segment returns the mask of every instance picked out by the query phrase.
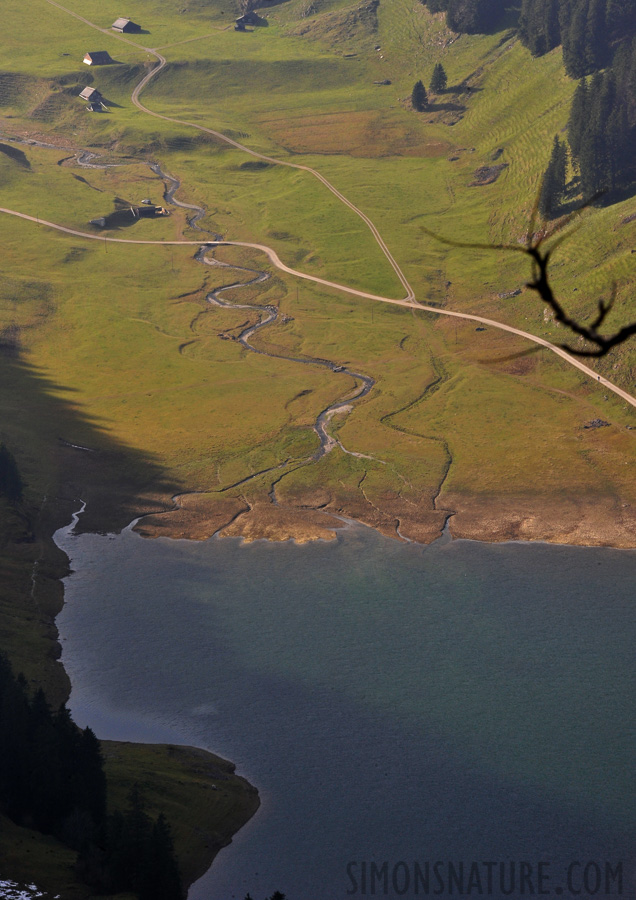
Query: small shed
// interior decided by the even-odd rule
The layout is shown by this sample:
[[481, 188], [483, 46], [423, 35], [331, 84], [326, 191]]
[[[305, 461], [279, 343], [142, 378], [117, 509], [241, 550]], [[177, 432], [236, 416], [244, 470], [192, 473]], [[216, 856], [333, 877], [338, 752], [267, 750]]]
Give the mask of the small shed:
[[107, 51], [96, 51], [94, 52], [87, 52], [84, 57], [83, 62], [88, 65], [106, 65], [114, 62]]
[[253, 11], [249, 11], [236, 19], [236, 30], [244, 30], [245, 26], [248, 25], [255, 26], [260, 21], [258, 15]]
[[87, 86], [80, 92], [79, 97], [84, 100], [93, 103], [100, 103], [102, 100], [102, 96], [100, 92], [95, 88]]
[[152, 205], [138, 206], [131, 207], [132, 216], [136, 218], [146, 217], [167, 216], [169, 215], [169, 211], [163, 207], [158, 206]]
[[141, 31], [141, 27], [129, 19], [122, 17], [118, 17], [111, 27], [114, 30], [121, 33], [137, 33]]

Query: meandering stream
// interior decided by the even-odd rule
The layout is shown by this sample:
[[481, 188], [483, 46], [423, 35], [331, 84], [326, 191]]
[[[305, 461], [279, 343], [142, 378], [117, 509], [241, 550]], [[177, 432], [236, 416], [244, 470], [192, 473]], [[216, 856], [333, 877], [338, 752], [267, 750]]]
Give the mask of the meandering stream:
[[[313, 426], [320, 443], [316, 451], [306, 459], [284, 461], [270, 470], [283, 469], [285, 473], [277, 478], [270, 491], [270, 499], [276, 504], [276, 485], [289, 471], [319, 460], [337, 446], [347, 453], [358, 456], [365, 455], [345, 448], [341, 442], [328, 433], [327, 427], [331, 419], [337, 412], [348, 411], [354, 403], [368, 394], [376, 383], [372, 377], [352, 370], [334, 361], [315, 357], [275, 354], [253, 344], [251, 340], [257, 332], [279, 321], [280, 312], [277, 306], [269, 304], [261, 305], [226, 300], [224, 294], [265, 282], [271, 277], [267, 272], [221, 262], [209, 255], [214, 249], [213, 245], [204, 243], [194, 257], [200, 263], [217, 268], [222, 271], [230, 269], [237, 272], [246, 272], [253, 277], [245, 281], [235, 281], [216, 287], [207, 293], [206, 300], [210, 305], [256, 312], [259, 317], [258, 321], [245, 327], [234, 340], [251, 352], [271, 358], [280, 359], [304, 365], [317, 366], [354, 379], [359, 384], [344, 397], [334, 402], [319, 412]], [[208, 233], [214, 241], [223, 240], [221, 236], [205, 230], [198, 224], [205, 214], [205, 208], [177, 200], [175, 195], [181, 184], [177, 178], [162, 171], [159, 164], [150, 164], [151, 170], [163, 180], [165, 185], [164, 200], [168, 203], [191, 211], [195, 214], [188, 218], [188, 225], [195, 230]], [[260, 471], [240, 482], [244, 483], [265, 473]]]

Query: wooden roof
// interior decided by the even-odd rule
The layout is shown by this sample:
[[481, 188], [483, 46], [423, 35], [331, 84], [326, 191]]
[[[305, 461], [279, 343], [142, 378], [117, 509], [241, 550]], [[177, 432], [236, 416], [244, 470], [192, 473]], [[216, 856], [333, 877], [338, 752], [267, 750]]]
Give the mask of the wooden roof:
[[81, 99], [88, 100], [97, 100], [101, 98], [100, 92], [95, 88], [88, 86], [83, 89], [79, 95]]
[[112, 59], [107, 51], [95, 51], [93, 52], [88, 52], [85, 54], [85, 58], [90, 58], [92, 64], [97, 65], [103, 65], [111, 63]]

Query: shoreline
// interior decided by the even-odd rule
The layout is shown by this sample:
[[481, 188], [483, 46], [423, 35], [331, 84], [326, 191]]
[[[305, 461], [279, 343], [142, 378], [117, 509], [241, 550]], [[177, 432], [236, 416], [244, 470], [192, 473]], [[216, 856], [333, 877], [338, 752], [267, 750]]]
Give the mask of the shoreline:
[[610, 494], [593, 497], [547, 497], [527, 495], [519, 497], [469, 495], [449, 492], [438, 509], [425, 509], [419, 514], [401, 517], [390, 500], [385, 508], [366, 509], [350, 498], [335, 498], [321, 505], [228, 501], [216, 504], [211, 494], [196, 492], [175, 495], [171, 499], [174, 506], [160, 513], [151, 512], [137, 517], [126, 526], [144, 538], [165, 537], [174, 540], [207, 540], [213, 537], [238, 537], [246, 544], [259, 540], [278, 542], [291, 541], [302, 544], [315, 540], [331, 541], [337, 538], [338, 532], [350, 524], [360, 524], [394, 540], [425, 545], [433, 543], [447, 532], [453, 540], [463, 539], [487, 543], [516, 542], [621, 549], [636, 549], [636, 506]]
[[[296, 550], [289, 548], [285, 549], [281, 547], [279, 552], [275, 547], [270, 551], [262, 546], [254, 548], [255, 552], [253, 556], [250, 552], [250, 556], [254, 562], [250, 563], [247, 556], [239, 550], [239, 540], [229, 542], [230, 547], [221, 554], [227, 559], [227, 572], [243, 568], [241, 561], [245, 556], [245, 569], [251, 569], [253, 565], [265, 566], [266, 562], [272, 558], [272, 565], [275, 565], [274, 560], [280, 557], [286, 560], [285, 566], [279, 571], [290, 571], [290, 566], [295, 566], [294, 559], [299, 559]], [[410, 566], [409, 559], [418, 565], [417, 560], [421, 559], [424, 564], [424, 555], [423, 548], [412, 552], [410, 548], [400, 548], [395, 546], [387, 545], [377, 535], [370, 535], [366, 529], [357, 529], [358, 533], [357, 539], [352, 529], [351, 536], [352, 540], [350, 545], [352, 549], [359, 545], [359, 540], [370, 546], [373, 551], [372, 555], [367, 555], [363, 558], [367, 560], [367, 564], [382, 556], [382, 549], [386, 547], [387, 556], [395, 561], [407, 559], [407, 565], [405, 571], [410, 571]], [[235, 844], [235, 848], [228, 856], [228, 860], [232, 859], [235, 862], [228, 862], [228, 868], [225, 867], [225, 862], [221, 860], [218, 864], [219, 877], [221, 880], [223, 889], [227, 885], [222, 883], [223, 877], [227, 881], [233, 877], [232, 873], [238, 870], [241, 865], [241, 850], [252, 843], [252, 835], [256, 841], [260, 835], [263, 835], [271, 823], [267, 815], [262, 818], [254, 821], [249, 831], [246, 830], [245, 836], [246, 840]], [[172, 606], [171, 593], [169, 589], [165, 592], [165, 598], [164, 603], [155, 610], [151, 609], [149, 601], [154, 595], [152, 588], [140, 601], [140, 609], [144, 610], [144, 619], [148, 627], [153, 627], [163, 631], [164, 635], [162, 639], [167, 646], [174, 641], [172, 630], [169, 626], [172, 618], [165, 619], [165, 625], [158, 624], [163, 618], [162, 614], [158, 616], [159, 611], [165, 608], [167, 611]], [[138, 570], [143, 579], [145, 573], [149, 573], [164, 553], [160, 546], [151, 547], [150, 560], [147, 568], [145, 563], [142, 565], [138, 554], [143, 554], [144, 549], [139, 543], [139, 536], [133, 539], [131, 534], [123, 535], [127, 542], [123, 548], [122, 558], [128, 559], [130, 563], [134, 565], [136, 560], [139, 564]], [[455, 554], [450, 557], [446, 555], [446, 548], [440, 546], [436, 552], [435, 549], [431, 555], [431, 565], [426, 564], [423, 570], [431, 573], [430, 583], [433, 591], [436, 595], [439, 593], [437, 589], [437, 583], [433, 575], [436, 570], [435, 563], [440, 567], [444, 568], [453, 560]], [[516, 573], [520, 571], [530, 584], [533, 582], [534, 565], [533, 561], [541, 557], [541, 550], [537, 555], [528, 548], [528, 550], [520, 554], [514, 558], [520, 560], [522, 564], [520, 569], [516, 568], [512, 569], [508, 566], [508, 574], [513, 571]], [[221, 604], [229, 620], [235, 620], [239, 609], [243, 611], [239, 618], [250, 618], [249, 611], [250, 607], [245, 607], [239, 598], [244, 595], [238, 594], [238, 607], [234, 602], [234, 597], [227, 597], [227, 592], [224, 593], [226, 600]], [[559, 560], [565, 558], [569, 559], [569, 569], [575, 573], [578, 569], [577, 559], [585, 557], [585, 550], [581, 547], [581, 552], [574, 555], [562, 554], [558, 551], [553, 551], [548, 554], [544, 549], [543, 558], [553, 560], [558, 567]], [[316, 558], [320, 559], [323, 566], [327, 563], [329, 559], [334, 557], [338, 552], [336, 547], [328, 548], [323, 546], [322, 548], [316, 548], [316, 551], [304, 552], [303, 558]], [[87, 626], [90, 628], [90, 623], [94, 618], [94, 613], [89, 609], [83, 617], [84, 621], [83, 629], [76, 632], [75, 645], [79, 647], [86, 644], [86, 640], [90, 635], [91, 632], [86, 630]], [[179, 566], [190, 559], [202, 559], [207, 556], [207, 552], [203, 546], [200, 551], [192, 550], [193, 556], [190, 556], [190, 551], [178, 551], [175, 558], [179, 561]], [[243, 759], [252, 757], [256, 765], [245, 767], [247, 771], [256, 773], [258, 767], [259, 759], [258, 754], [252, 756], [253, 748], [248, 741], [242, 754], [238, 754], [236, 758]], [[188, 700], [186, 699], [185, 704], [182, 700], [181, 706], [177, 707], [174, 702], [170, 706], [165, 708], [168, 710], [167, 721], [176, 723], [181, 720], [173, 718], [173, 714], [182, 708], [187, 712], [188, 706]], [[94, 542], [90, 545], [87, 541], [86, 546], [87, 555], [86, 559], [87, 564], [91, 558], [99, 558], [100, 552], [100, 543]], [[617, 557], [613, 554], [606, 554], [603, 556], [596, 554], [596, 559], [605, 559], [605, 571], [612, 571], [613, 562]], [[117, 618], [121, 624], [112, 634], [120, 633], [121, 638], [125, 641], [126, 628], [122, 632], [121, 623], [121, 617], [122, 611], [126, 609], [127, 603], [119, 603], [119, 611]], [[473, 597], [470, 579], [467, 583], [462, 581], [460, 583], [466, 586], [462, 589], [468, 598], [469, 609], [473, 603]], [[464, 558], [467, 560], [473, 559], [479, 552], [479, 548], [475, 546], [473, 548], [464, 546], [464, 550], [466, 554]], [[117, 545], [113, 543], [113, 555], [108, 557], [108, 568], [110, 568], [115, 560], [120, 557], [117, 551]], [[153, 716], [161, 716], [162, 706], [149, 707], [148, 715]], [[268, 806], [268, 786], [266, 778], [263, 783], [264, 790], [263, 797], [266, 809]], [[209, 885], [216, 884], [215, 877], [215, 868], [213, 867], [207, 879]], [[285, 753], [278, 753], [281, 768], [288, 769], [285, 759]], [[202, 695], [202, 699], [214, 703], [216, 696], [215, 694]], [[220, 563], [215, 563], [212, 556], [212, 563], [215, 572], [220, 572], [224, 571]], [[117, 692], [111, 692], [111, 699], [107, 701], [108, 705], [117, 703]], [[494, 552], [490, 551], [490, 562], [493, 563], [499, 558], [499, 552]], [[445, 605], [442, 597], [440, 616], [443, 622], [447, 614], [443, 609]], [[90, 690], [91, 684], [97, 688], [100, 682], [93, 679], [85, 683]], [[493, 567], [493, 565], [489, 565], [480, 570], [486, 577]], [[183, 657], [183, 651], [178, 642], [175, 646], [175, 654], [181, 654]], [[221, 631], [219, 631], [219, 646], [226, 646], [223, 636]], [[195, 890], [194, 895], [203, 897], [207, 896], [203, 885], [198, 895]], [[245, 731], [240, 731], [233, 734], [235, 746], [239, 746], [235, 740]], [[225, 584], [226, 586], [231, 583], [219, 576], [219, 586]], [[225, 672], [224, 677], [215, 679], [215, 685], [223, 684], [225, 680]], [[485, 601], [489, 600], [488, 586], [486, 581], [485, 593], [483, 597]], [[185, 606], [184, 610], [178, 614], [183, 620], [185, 612], [186, 621], [188, 618]], [[183, 698], [189, 698], [195, 696], [191, 692], [181, 694]], [[83, 591], [75, 589], [76, 599], [80, 599]], [[216, 617], [214, 615], [211, 620], [215, 629], [218, 625]], [[184, 724], [184, 730], [192, 734], [189, 730], [188, 720]], [[277, 879], [282, 886], [282, 890], [287, 890], [287, 885], [283, 883], [280, 879]], [[251, 716], [248, 715], [248, 729], [252, 728], [251, 722]], [[459, 557], [463, 558], [462, 548], [457, 546], [456, 550], [460, 551]], [[342, 537], [342, 541], [346, 542], [349, 539], [345, 533]], [[198, 697], [190, 702], [193, 704], [201, 702]], [[276, 568], [272, 576], [273, 580], [277, 580], [276, 572], [278, 571]], [[486, 611], [489, 604], [486, 602], [481, 604]], [[94, 606], [94, 610], [98, 610], [101, 604], [99, 602]], [[266, 621], [271, 622], [271, 615], [267, 613]], [[143, 712], [143, 706], [133, 706], [134, 709], [138, 708]], [[153, 619], [157, 622], [156, 626], [150, 626]], [[144, 689], [138, 694], [143, 700]], [[261, 728], [255, 728], [251, 730], [262, 731], [262, 721], [261, 721]], [[226, 712], [228, 716], [233, 714], [229, 708]], [[269, 713], [264, 719], [264, 721], [270, 721]], [[128, 551], [131, 547], [131, 540], [134, 545], [130, 554]], [[279, 791], [278, 798], [286, 796]], [[627, 564], [631, 567], [631, 559], [631, 554]], [[165, 655], [158, 658], [161, 660], [166, 660]], [[255, 866], [247, 871], [251, 871], [259, 868]], [[365, 534], [360, 532], [366, 532], [369, 540], [365, 539]], [[245, 579], [245, 583], [249, 586], [249, 579]], [[470, 630], [470, 622], [466, 626], [467, 630]], [[209, 731], [208, 734], [211, 735], [217, 731]], [[194, 641], [195, 645], [199, 638], [195, 637]], [[540, 614], [537, 621], [542, 622]], [[602, 603], [600, 599], [598, 602], [602, 608]], [[285, 803], [283, 802], [283, 808], [285, 813]], [[592, 557], [592, 567], [595, 561]], [[204, 584], [208, 584], [207, 577]], [[87, 690], [86, 696], [88, 699], [89, 695]], [[78, 553], [78, 562], [81, 556]], [[302, 598], [299, 598], [300, 603], [302, 604]], [[520, 608], [524, 610], [523, 603]], [[193, 728], [197, 727], [196, 721]], [[503, 557], [508, 556], [504, 552]], [[227, 646], [233, 646], [230, 642]], [[173, 657], [167, 657], [168, 661]], [[221, 726], [221, 734], [224, 730]], [[294, 771], [293, 765], [290, 771]], [[269, 563], [266, 568], [270, 569]], [[189, 658], [186, 653], [185, 659]], [[330, 615], [327, 609], [327, 616]], [[393, 566], [389, 566], [389, 571]], [[106, 592], [103, 596], [108, 596]], [[322, 778], [322, 774], [317, 777]], [[234, 550], [230, 549], [233, 545]], [[284, 742], [281, 746], [285, 747]], [[265, 896], [264, 891], [261, 895]], [[303, 611], [302, 616], [306, 614]], [[78, 672], [82, 670], [81, 666]], [[504, 581], [504, 585], [508, 582]], [[80, 584], [77, 588], [81, 588]], [[213, 588], [210, 592], [214, 592]], [[230, 875], [226, 875], [229, 871]], [[208, 658], [206, 653], [205, 658]], [[302, 772], [302, 769], [297, 770]]]
[[[184, 886], [187, 891], [209, 870], [220, 850], [230, 845], [235, 834], [249, 822], [260, 806], [259, 790], [243, 776], [236, 774], [236, 764], [206, 748], [182, 742], [176, 734], [169, 740], [138, 740], [130, 734], [114, 739], [100, 737], [100, 729], [89, 712], [81, 727], [87, 726], [94, 730], [102, 748], [111, 799], [113, 793], [121, 800], [136, 783], [146, 783], [155, 777], [162, 801], [170, 797], [172, 805], [182, 805], [186, 828], [181, 821], [181, 815], [176, 823], [168, 818], [175, 841]], [[217, 822], [215, 815], [199, 816], [196, 828], [187, 821], [189, 810], [197, 804], [194, 794], [205, 794], [213, 790], [215, 799], [219, 780], [224, 782], [224, 795], [231, 795], [231, 805]], [[72, 538], [76, 527], [88, 504], [80, 499], [80, 509], [72, 513], [70, 522], [56, 529], [50, 537], [54, 545], [67, 561], [66, 573], [60, 577], [64, 598], [66, 593], [64, 582], [74, 574], [73, 559], [67, 539]], [[58, 661], [67, 679], [69, 690], [66, 702], [70, 708], [73, 685], [66, 671], [62, 651]], [[133, 528], [136, 518], [122, 532]], [[55, 622], [58, 646], [59, 631]], [[65, 598], [55, 619], [65, 604]], [[157, 805], [157, 812], [164, 811]]]

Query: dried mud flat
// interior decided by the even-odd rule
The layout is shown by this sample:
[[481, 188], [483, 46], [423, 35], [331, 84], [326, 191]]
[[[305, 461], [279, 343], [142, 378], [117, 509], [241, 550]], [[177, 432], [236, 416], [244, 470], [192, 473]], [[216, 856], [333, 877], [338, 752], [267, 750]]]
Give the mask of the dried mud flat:
[[241, 538], [246, 542], [257, 540], [308, 542], [314, 540], [334, 540], [339, 529], [353, 521], [375, 529], [385, 536], [402, 541], [428, 544], [440, 537], [446, 524], [451, 538], [488, 542], [525, 541], [585, 546], [603, 546], [626, 549], [636, 547], [636, 506], [615, 497], [560, 497], [522, 496], [517, 497], [449, 494], [443, 496], [443, 507], [436, 509], [389, 497], [374, 505], [354, 496], [323, 496], [298, 496], [293, 503], [275, 505], [264, 500], [232, 499], [217, 500], [209, 495], [187, 495], [180, 499], [178, 509], [160, 514], [146, 516], [136, 524], [134, 530], [145, 537], [166, 537], [205, 541], [212, 536]]

